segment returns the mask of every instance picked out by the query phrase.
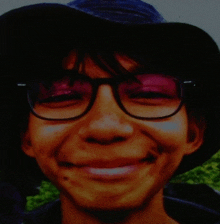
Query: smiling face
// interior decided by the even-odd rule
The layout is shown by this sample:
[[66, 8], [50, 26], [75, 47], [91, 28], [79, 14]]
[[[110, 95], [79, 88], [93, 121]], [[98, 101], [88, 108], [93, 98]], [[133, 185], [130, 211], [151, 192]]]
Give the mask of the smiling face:
[[[96, 99], [90, 111], [82, 117], [76, 120], [60, 121], [49, 121], [38, 118], [31, 113], [27, 130], [23, 140], [23, 149], [26, 154], [32, 157], [35, 157], [40, 167], [46, 176], [58, 187], [61, 192], [61, 200], [72, 205], [78, 205], [90, 209], [103, 209], [107, 210], [135, 208], [151, 201], [151, 204], [162, 203], [162, 189], [175, 171], [180, 163], [184, 155], [192, 153], [198, 149], [203, 141], [203, 130], [200, 130], [193, 121], [189, 124], [185, 106], [176, 114], [168, 118], [156, 120], [142, 120], [130, 117], [121, 110], [115, 100], [111, 86], [107, 85], [101, 85], [98, 90]], [[102, 78], [111, 77], [108, 73], [99, 68], [88, 56], [84, 63], [84, 73], [91, 78]], [[126, 57], [121, 55], [116, 55], [117, 59], [122, 66], [128, 70], [132, 70], [137, 67], [137, 63]], [[73, 50], [64, 61], [63, 65], [65, 69], [69, 70], [73, 69], [76, 58]], [[193, 137], [189, 138], [188, 133], [193, 133]]]

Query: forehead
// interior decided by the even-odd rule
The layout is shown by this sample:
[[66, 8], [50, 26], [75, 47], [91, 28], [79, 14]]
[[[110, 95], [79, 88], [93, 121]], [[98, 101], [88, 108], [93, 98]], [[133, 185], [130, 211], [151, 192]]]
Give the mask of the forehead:
[[[79, 64], [78, 72], [86, 74], [93, 78], [96, 78], [102, 76], [110, 76], [109, 72], [111, 72], [115, 73], [115, 71], [108, 65], [103, 60], [103, 63], [107, 68], [110, 71], [108, 72], [104, 70], [93, 60], [89, 54], [85, 54], [83, 61]], [[119, 63], [126, 71], [131, 72], [135, 70], [139, 67], [138, 63], [127, 56], [127, 55], [119, 53], [114, 53], [114, 57], [118, 64]], [[78, 59], [76, 50], [71, 50], [68, 55], [69, 56], [64, 57], [62, 62], [62, 66], [64, 70], [72, 70], [76, 67], [75, 66]], [[102, 61], [102, 59], [99, 60]]]

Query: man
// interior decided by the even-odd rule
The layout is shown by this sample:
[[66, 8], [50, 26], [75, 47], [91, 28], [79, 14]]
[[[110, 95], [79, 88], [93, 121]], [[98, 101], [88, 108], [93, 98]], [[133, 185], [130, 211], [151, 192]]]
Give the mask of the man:
[[[163, 188], [173, 175], [189, 170], [207, 160], [220, 147], [217, 132], [219, 128], [216, 104], [218, 91], [215, 80], [219, 71], [219, 50], [211, 38], [203, 31], [187, 24], [167, 23], [153, 7], [140, 1], [121, 1], [103, 1], [72, 1], [67, 6], [56, 4], [40, 4], [26, 7], [9, 12], [1, 17], [1, 53], [2, 63], [1, 70], [6, 82], [10, 81], [6, 90], [19, 116], [13, 116], [14, 131], [11, 135], [15, 138], [16, 153], [20, 154], [18, 145], [27, 156], [35, 160], [46, 177], [51, 180], [60, 191], [60, 201], [48, 205], [42, 209], [27, 214], [24, 220], [28, 223], [123, 223], [216, 223], [220, 217], [217, 211], [188, 203], [163, 198]], [[23, 170], [31, 169], [33, 162], [24, 157], [25, 163], [21, 165]], [[23, 160], [18, 157], [12, 166], [16, 167]], [[195, 216], [198, 211], [202, 216]], [[5, 104], [9, 104], [9, 100], [5, 100]], [[17, 88], [13, 87], [16, 82]]]

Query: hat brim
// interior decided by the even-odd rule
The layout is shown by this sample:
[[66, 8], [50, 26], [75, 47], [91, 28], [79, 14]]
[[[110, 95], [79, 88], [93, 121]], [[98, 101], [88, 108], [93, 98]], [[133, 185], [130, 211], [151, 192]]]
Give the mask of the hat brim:
[[41, 49], [46, 50], [55, 46], [58, 48], [75, 46], [102, 49], [106, 49], [114, 47], [118, 50], [125, 50], [122, 48], [129, 48], [130, 51], [138, 49], [149, 54], [164, 57], [176, 55], [177, 59], [175, 61], [181, 60], [183, 56], [185, 61], [189, 56], [194, 57], [199, 57], [202, 61], [201, 54], [204, 58], [204, 51], [209, 57], [213, 52], [217, 53], [218, 47], [209, 35], [202, 30], [192, 25], [181, 23], [160, 23], [132, 24], [120, 22], [116, 22], [95, 15], [89, 14], [78, 9], [69, 7], [65, 5], [45, 3], [41, 4], [32, 5], [13, 10], [0, 17], [0, 21], [1, 37], [1, 54], [5, 51], [12, 54], [21, 53], [23, 48], [24, 50], [43, 47]]
[[[0, 40], [1, 44], [0, 55], [1, 58], [28, 58], [32, 55], [41, 54], [44, 58], [44, 51], [48, 55], [63, 53], [63, 49], [72, 50], [73, 47], [103, 50], [111, 50], [122, 51], [126, 50], [135, 51], [138, 49], [139, 53], [148, 54], [155, 59], [160, 58], [160, 62], [169, 67], [189, 74], [193, 73], [198, 74], [202, 71], [208, 70], [211, 68], [216, 70], [216, 65], [219, 64], [219, 51], [217, 46], [210, 36], [202, 30], [192, 25], [180, 23], [128, 24], [104, 19], [64, 5], [47, 3], [49, 4], [40, 4], [28, 6], [13, 10], [0, 17], [0, 29], [1, 33]], [[181, 165], [177, 173], [182, 173], [200, 165], [218, 150], [216, 146], [208, 151], [200, 150], [192, 155], [187, 157]]]

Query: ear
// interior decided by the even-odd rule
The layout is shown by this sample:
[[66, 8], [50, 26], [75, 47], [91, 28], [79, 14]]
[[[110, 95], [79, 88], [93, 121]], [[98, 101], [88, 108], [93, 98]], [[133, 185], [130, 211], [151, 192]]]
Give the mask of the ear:
[[185, 154], [187, 155], [191, 154], [195, 152], [200, 148], [204, 141], [204, 135], [206, 128], [206, 123], [203, 117], [199, 119], [191, 117], [189, 120], [188, 131], [188, 146], [186, 149]]
[[28, 130], [24, 133], [22, 133], [21, 138], [22, 142], [21, 143], [21, 147], [24, 153], [29, 156], [35, 158], [35, 154], [30, 140], [30, 136]]

